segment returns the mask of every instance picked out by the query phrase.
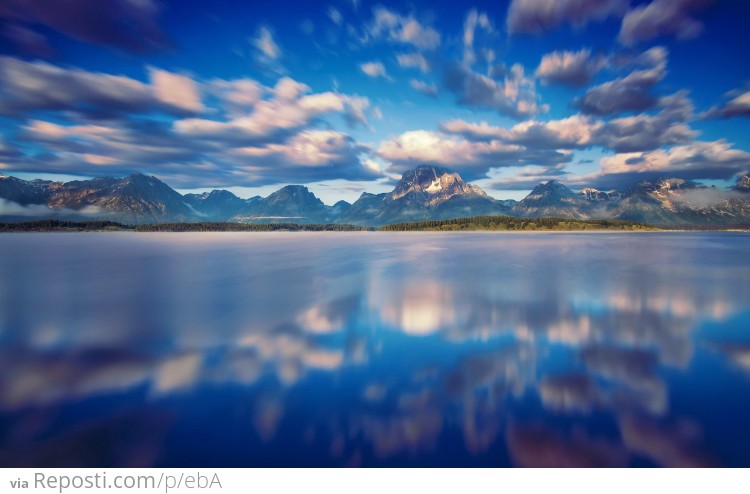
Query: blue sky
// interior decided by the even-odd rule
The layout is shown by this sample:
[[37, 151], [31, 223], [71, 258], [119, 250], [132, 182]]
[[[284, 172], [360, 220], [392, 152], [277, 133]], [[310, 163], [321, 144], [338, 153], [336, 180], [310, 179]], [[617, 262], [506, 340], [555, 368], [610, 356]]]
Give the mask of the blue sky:
[[424, 162], [453, 169], [497, 198], [522, 197], [537, 183], [555, 178], [572, 187], [626, 188], [642, 180], [673, 176], [726, 186], [750, 169], [750, 63], [746, 54], [750, 3], [725, 0], [524, 0], [481, 2], [374, 2], [343, 0], [324, 2], [288, 2], [99, 0], [7, 0], [0, 9], [0, 172], [15, 176], [60, 178], [125, 175], [136, 171], [154, 175], [181, 191], [227, 188], [242, 196], [265, 195], [288, 183], [305, 184], [327, 203], [356, 199], [362, 191], [387, 192], [402, 172]]

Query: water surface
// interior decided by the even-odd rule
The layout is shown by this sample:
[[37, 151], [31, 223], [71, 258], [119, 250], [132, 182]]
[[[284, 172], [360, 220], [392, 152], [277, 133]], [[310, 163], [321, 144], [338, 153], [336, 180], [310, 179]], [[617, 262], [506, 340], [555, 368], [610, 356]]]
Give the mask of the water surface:
[[520, 233], [190, 233], [5, 234], [0, 241], [0, 466], [697, 466], [750, 466], [750, 235], [735, 233]]

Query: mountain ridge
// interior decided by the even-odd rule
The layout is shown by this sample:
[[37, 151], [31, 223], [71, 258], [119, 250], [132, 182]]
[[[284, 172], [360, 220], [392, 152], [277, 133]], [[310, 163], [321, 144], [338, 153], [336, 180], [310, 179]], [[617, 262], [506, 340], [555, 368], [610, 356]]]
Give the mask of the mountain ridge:
[[445, 168], [426, 165], [421, 165], [414, 169], [404, 172], [391, 193], [376, 195], [363, 193], [336, 222], [356, 225], [379, 226], [388, 224], [436, 219], [450, 219], [468, 216], [510, 214], [510, 208], [503, 202], [490, 197], [478, 186], [467, 184], [458, 174]]
[[403, 173], [391, 192], [376, 194], [365, 192], [354, 202], [339, 201], [332, 206], [326, 205], [304, 185], [287, 185], [265, 197], [241, 198], [229, 191], [217, 189], [199, 194], [181, 194], [155, 177], [136, 173], [123, 178], [106, 177], [66, 182], [39, 180], [28, 181], [5, 175], [0, 176], [0, 221], [24, 221], [34, 218], [70, 219], [79, 217], [136, 224], [175, 222], [229, 221], [251, 223], [349, 224], [368, 227], [408, 222], [454, 219], [475, 216], [514, 216], [524, 218], [555, 217], [584, 220], [595, 219], [614, 219], [661, 224], [693, 224], [697, 225], [750, 223], [750, 174], [739, 177], [735, 186], [726, 191], [687, 180], [667, 177], [638, 183], [626, 190], [602, 191], [586, 187], [577, 192], [556, 180], [540, 183], [521, 201], [499, 200], [487, 195], [480, 187], [465, 182], [458, 173], [442, 167], [421, 165]]

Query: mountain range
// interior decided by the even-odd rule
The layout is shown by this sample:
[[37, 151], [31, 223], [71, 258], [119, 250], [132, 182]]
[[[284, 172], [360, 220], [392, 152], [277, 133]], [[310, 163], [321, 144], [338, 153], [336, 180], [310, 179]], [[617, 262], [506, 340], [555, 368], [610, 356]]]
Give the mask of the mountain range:
[[329, 207], [302, 185], [286, 186], [264, 198], [259, 196], [243, 199], [226, 190], [215, 190], [206, 193], [182, 195], [155, 177], [135, 174], [122, 178], [108, 177], [66, 182], [35, 180], [28, 181], [0, 175], [0, 221], [10, 222], [46, 218], [69, 219], [100, 219], [132, 224], [168, 222], [231, 221], [250, 223], [275, 223], [286, 222], [312, 224], [334, 223], [373, 226], [415, 221], [448, 219], [484, 215], [502, 215], [522, 217], [556, 217], [576, 219], [620, 219], [666, 225], [727, 225], [750, 224], [750, 176], [740, 177], [733, 189], [724, 190], [677, 178], [666, 178], [651, 182], [641, 182], [625, 191], [601, 191], [590, 188], [575, 191], [555, 180], [539, 184], [521, 201], [493, 199], [477, 186], [465, 182], [458, 173], [439, 167], [423, 165], [404, 173], [391, 193], [373, 194], [365, 192], [352, 205], [343, 200]]

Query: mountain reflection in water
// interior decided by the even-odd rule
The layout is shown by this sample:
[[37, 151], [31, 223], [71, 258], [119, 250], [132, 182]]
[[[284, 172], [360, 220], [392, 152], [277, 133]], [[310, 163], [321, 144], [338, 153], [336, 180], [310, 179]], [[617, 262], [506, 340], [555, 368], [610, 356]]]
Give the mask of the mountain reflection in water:
[[745, 424], [750, 408], [750, 235], [725, 233], [563, 234], [391, 234], [377, 233], [95, 234], [15, 234], [0, 239], [0, 466], [584, 466], [750, 466], [749, 432]]

